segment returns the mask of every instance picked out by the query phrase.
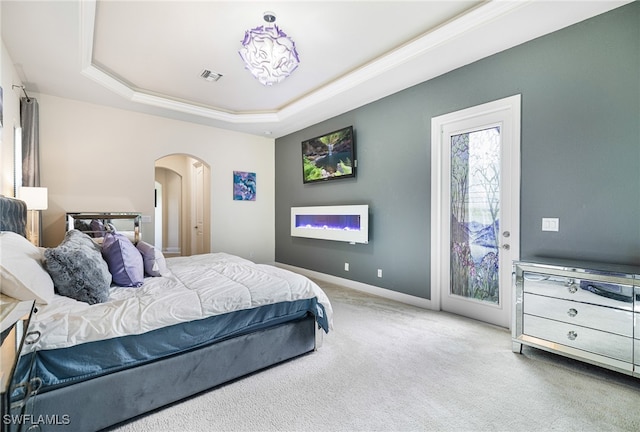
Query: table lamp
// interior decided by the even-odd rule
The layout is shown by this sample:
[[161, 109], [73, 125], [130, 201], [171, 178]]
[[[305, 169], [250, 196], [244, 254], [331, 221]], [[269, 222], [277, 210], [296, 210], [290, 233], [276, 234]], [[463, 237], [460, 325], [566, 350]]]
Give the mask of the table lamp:
[[19, 191], [19, 198], [25, 202], [27, 206], [27, 210], [31, 211], [31, 228], [28, 234], [28, 238], [34, 245], [39, 246], [39, 230], [36, 232], [35, 221], [35, 211], [46, 210], [48, 207], [48, 189], [45, 187], [21, 187]]

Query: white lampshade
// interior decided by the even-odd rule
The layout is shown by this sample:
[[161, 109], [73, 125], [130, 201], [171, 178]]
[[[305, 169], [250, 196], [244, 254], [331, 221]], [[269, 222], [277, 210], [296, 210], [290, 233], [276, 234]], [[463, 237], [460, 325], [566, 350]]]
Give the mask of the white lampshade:
[[21, 187], [19, 191], [19, 198], [25, 202], [28, 210], [46, 210], [48, 207], [48, 189], [45, 187]]

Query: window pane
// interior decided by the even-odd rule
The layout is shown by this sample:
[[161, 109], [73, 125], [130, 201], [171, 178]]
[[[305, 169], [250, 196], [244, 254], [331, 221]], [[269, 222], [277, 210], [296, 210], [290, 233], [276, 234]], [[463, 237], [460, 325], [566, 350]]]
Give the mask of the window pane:
[[500, 127], [485, 129], [457, 135], [451, 136], [451, 294], [493, 303], [499, 303], [499, 247], [498, 243], [500, 198]]

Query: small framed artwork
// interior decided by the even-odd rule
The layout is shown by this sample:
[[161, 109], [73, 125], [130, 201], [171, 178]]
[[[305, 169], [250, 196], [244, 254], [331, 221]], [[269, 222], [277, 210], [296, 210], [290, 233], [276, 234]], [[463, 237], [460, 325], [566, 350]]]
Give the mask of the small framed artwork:
[[233, 171], [233, 200], [252, 201], [256, 201], [256, 173], [239, 171]]

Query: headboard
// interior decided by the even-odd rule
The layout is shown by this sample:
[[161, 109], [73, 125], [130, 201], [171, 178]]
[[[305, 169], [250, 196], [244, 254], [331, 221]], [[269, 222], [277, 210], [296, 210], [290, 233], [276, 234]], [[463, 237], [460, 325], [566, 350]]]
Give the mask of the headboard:
[[27, 211], [27, 207], [25, 202], [18, 199], [7, 197], [0, 195], [0, 231], [11, 231], [19, 234], [25, 237], [27, 236], [26, 229]]

